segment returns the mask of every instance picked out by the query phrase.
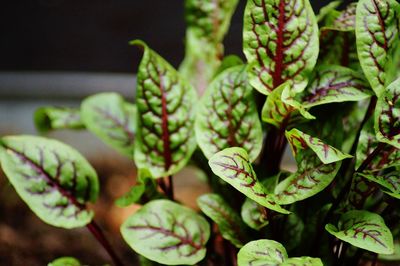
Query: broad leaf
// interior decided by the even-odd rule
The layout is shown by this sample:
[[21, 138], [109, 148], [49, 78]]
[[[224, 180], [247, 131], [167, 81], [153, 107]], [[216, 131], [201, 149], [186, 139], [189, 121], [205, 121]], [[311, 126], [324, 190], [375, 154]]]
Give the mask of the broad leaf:
[[273, 265], [281, 265], [288, 257], [287, 253], [284, 247], [278, 242], [271, 240], [262, 239], [262, 240], [251, 241], [241, 248], [238, 254], [238, 266], [250, 266]]
[[342, 215], [337, 228], [331, 224], [326, 225], [326, 230], [331, 234], [343, 241], [347, 242], [359, 248], [365, 249], [372, 252], [380, 254], [390, 254], [394, 252], [393, 238], [389, 228], [385, 224], [383, 218], [377, 214], [362, 210], [353, 210]]
[[225, 201], [222, 197], [217, 194], [204, 194], [197, 199], [197, 203], [201, 210], [217, 224], [222, 237], [226, 239], [239, 248], [243, 246], [248, 240], [246, 232], [245, 226], [240, 217]]
[[389, 85], [378, 99], [375, 111], [375, 128], [376, 136], [379, 141], [387, 143], [399, 149], [400, 149], [400, 77], [398, 79]]
[[249, 198], [246, 198], [242, 206], [241, 211], [241, 216], [243, 220], [247, 225], [253, 229], [258, 230], [259, 230], [268, 225], [269, 223], [267, 216], [267, 214], [264, 209], [266, 208], [262, 206]]
[[224, 37], [228, 30], [231, 18], [237, 6], [238, 0], [185, 0], [185, 16], [187, 25], [186, 38], [186, 48], [185, 57], [179, 70], [182, 75], [196, 87], [200, 95], [203, 93], [214, 74], [217, 70], [220, 64], [223, 53], [223, 46], [222, 42]]
[[249, 64], [250, 83], [259, 91], [264, 94], [268, 94], [280, 85], [286, 81], [290, 82], [294, 91], [298, 92], [303, 90], [307, 84], [307, 77], [314, 67], [318, 56], [318, 28], [315, 16], [308, 0], [275, 1], [271, 0], [262, 1], [258, 0], [248, 0], [244, 15], [243, 50]]
[[48, 266], [81, 266], [81, 263], [76, 259], [72, 257], [63, 257], [56, 259], [48, 264]]
[[74, 149], [64, 144], [57, 141], [39, 137], [27, 136], [9, 136], [1, 139], [0, 158], [2, 168], [9, 180], [16, 190], [19, 195], [33, 211], [37, 215], [45, 222], [54, 226], [66, 228], [72, 228], [84, 226], [90, 222], [93, 216], [93, 212], [87, 209], [86, 204], [89, 202], [94, 202], [97, 198], [99, 189], [99, 185], [96, 172], [85, 159]]
[[197, 141], [204, 154], [209, 158], [217, 152], [230, 147], [242, 147], [248, 152], [251, 162], [256, 159], [262, 147], [263, 135], [252, 88], [248, 82], [244, 65], [227, 69], [215, 78], [208, 88], [202, 98], [196, 118], [196, 135]]
[[195, 104], [197, 100], [195, 91], [192, 86], [182, 79], [174, 68], [160, 56], [149, 48], [142, 41], [133, 41], [132, 44], [140, 46], [144, 49], [144, 54], [138, 70], [137, 79], [137, 94], [136, 98], [137, 112], [135, 148], [135, 162], [138, 168], [144, 168], [149, 169], [153, 177], [157, 178], [174, 174], [185, 166], [196, 147], [196, 141], [194, 133]]
[[370, 83], [372, 88], [378, 96], [382, 93], [388, 84], [393, 81], [393, 77], [397, 63], [392, 61], [398, 56], [394, 54], [399, 52], [400, 39], [399, 34], [399, 24], [400, 4], [394, 0], [360, 0], [357, 5], [356, 18], [356, 35], [357, 49], [361, 66], [367, 79]]
[[[377, 147], [379, 143], [376, 138], [373, 126], [373, 121], [371, 118], [365, 125], [360, 135], [359, 142], [357, 147], [356, 156], [356, 163], [355, 168], [357, 169], [363, 162]], [[400, 150], [394, 147], [395, 146], [386, 145], [380, 153], [376, 156], [371, 161], [363, 172], [377, 172], [387, 168], [400, 165]]]
[[384, 192], [389, 195], [398, 199], [400, 199], [400, 172], [398, 171], [393, 171], [388, 173], [382, 174], [362, 174], [362, 176], [370, 181], [374, 182], [380, 185], [384, 188], [385, 188]]
[[63, 129], [80, 129], [85, 128], [81, 120], [80, 113], [79, 109], [60, 107], [41, 107], [36, 110], [34, 114], [34, 122], [36, 127], [41, 133], [45, 133], [52, 130]]
[[355, 71], [348, 68], [339, 66], [326, 65], [324, 66], [320, 66], [314, 75], [311, 82], [304, 92], [296, 95], [295, 100], [300, 103], [303, 107], [308, 108], [315, 106], [329, 103], [351, 101], [359, 101], [370, 97], [372, 93], [369, 89], [368, 83], [364, 80], [363, 76], [359, 74]]
[[267, 194], [263, 185], [258, 180], [252, 166], [247, 153], [244, 149], [236, 147], [228, 148], [215, 154], [209, 161], [210, 168], [215, 174], [254, 201], [267, 208], [278, 212], [287, 214], [289, 212], [278, 205], [275, 201], [275, 197], [271, 194]]
[[121, 227], [121, 232], [124, 239], [134, 251], [142, 255], [151, 260], [168, 265], [191, 265], [195, 264], [203, 259], [206, 253], [205, 245], [208, 240], [210, 233], [209, 224], [204, 218], [188, 208], [168, 200], [155, 200], [148, 203], [127, 219]]
[[101, 93], [90, 96], [83, 101], [81, 105], [81, 113], [82, 119], [87, 129], [98, 137], [103, 141], [123, 154], [131, 158], [134, 152], [135, 121], [136, 113], [136, 107], [129, 103], [125, 102], [123, 98], [118, 94], [114, 93]]
[[277, 199], [279, 204], [290, 204], [294, 202], [308, 198], [318, 193], [327, 187], [332, 181], [340, 167], [341, 163], [340, 161], [351, 156], [348, 155], [341, 152], [335, 148], [324, 143], [320, 140], [310, 136], [296, 129], [293, 129], [285, 134], [292, 148], [293, 153], [298, 164], [298, 170], [287, 178], [280, 182], [276, 188]]

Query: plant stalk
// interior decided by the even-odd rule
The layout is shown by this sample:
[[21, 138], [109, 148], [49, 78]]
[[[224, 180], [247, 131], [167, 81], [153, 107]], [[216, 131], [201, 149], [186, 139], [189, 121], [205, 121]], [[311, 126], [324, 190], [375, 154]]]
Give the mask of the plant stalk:
[[89, 224], [86, 225], [87, 228], [92, 234], [96, 239], [103, 247], [109, 255], [113, 261], [115, 266], [123, 266], [123, 264], [114, 251], [112, 247], [106, 238], [102, 230], [101, 229], [93, 219]]

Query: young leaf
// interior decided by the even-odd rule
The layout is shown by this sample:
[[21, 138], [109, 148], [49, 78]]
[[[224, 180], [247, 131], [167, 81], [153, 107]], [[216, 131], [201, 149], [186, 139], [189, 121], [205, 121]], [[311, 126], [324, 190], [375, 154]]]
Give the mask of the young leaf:
[[45, 222], [54, 226], [66, 228], [74, 228], [83, 226], [89, 223], [93, 216], [93, 212], [86, 208], [86, 202], [94, 202], [97, 198], [99, 189], [99, 185], [96, 172], [84, 158], [74, 149], [64, 144], [54, 140], [31, 136], [9, 136], [1, 139], [0, 156], [1, 166], [9, 180], [16, 190], [19, 195], [33, 211], [37, 215]]
[[225, 201], [222, 197], [217, 194], [204, 194], [197, 199], [197, 203], [201, 210], [217, 224], [222, 237], [228, 240], [234, 245], [239, 248], [243, 246], [248, 240], [246, 232], [245, 226], [239, 216]]
[[247, 225], [253, 229], [257, 230], [257, 231], [268, 225], [269, 222], [265, 211], [263, 211], [264, 207], [247, 197], [243, 204], [241, 210], [241, 216], [243, 220]]
[[267, 123], [271, 124], [278, 128], [285, 128], [289, 127], [294, 124], [301, 122], [304, 118], [309, 119], [314, 119], [315, 117], [308, 113], [300, 104], [296, 104], [290, 105], [282, 100], [282, 93], [290, 88], [290, 83], [286, 82], [280, 86], [268, 95], [267, 99], [263, 107], [262, 112], [262, 120]]
[[386, 88], [382, 94], [378, 99], [375, 111], [375, 128], [376, 136], [379, 141], [387, 143], [399, 149], [400, 149], [400, 77]]
[[301, 159], [297, 160], [297, 158], [302, 155], [300, 154], [301, 150], [311, 149], [318, 157], [324, 164], [329, 164], [335, 162], [340, 161], [347, 158], [351, 158], [353, 156], [343, 153], [337, 149], [324, 143], [324, 142], [319, 139], [313, 137], [304, 133], [297, 129], [293, 129], [286, 132], [286, 136], [291, 146], [294, 157], [295, 156], [298, 163]]
[[239, 250], [238, 257], [238, 266], [250, 266], [273, 265], [281, 265], [288, 257], [287, 253], [284, 247], [278, 242], [271, 240], [262, 239], [260, 240], [252, 241], [248, 243]]
[[298, 92], [303, 90], [307, 84], [307, 77], [314, 67], [318, 56], [318, 28], [315, 16], [308, 0], [275, 1], [269, 0], [264, 1], [254, 0], [248, 0], [244, 17], [243, 50], [249, 64], [250, 83], [259, 91], [264, 94], [268, 94], [286, 81], [290, 82], [294, 92]]
[[204, 218], [188, 208], [168, 200], [155, 200], [148, 203], [127, 219], [121, 227], [121, 232], [124, 239], [134, 251], [142, 255], [151, 260], [168, 265], [193, 265], [202, 260], [206, 253], [205, 245], [208, 240], [210, 233], [209, 224]]
[[185, 0], [185, 16], [187, 24], [186, 39], [186, 48], [185, 57], [179, 69], [180, 73], [196, 87], [200, 95], [204, 92], [209, 82], [218, 68], [223, 54], [223, 46], [222, 42], [225, 35], [227, 33], [231, 18], [237, 6], [238, 0]]
[[128, 192], [121, 197], [116, 200], [115, 204], [120, 207], [126, 207], [132, 204], [137, 203], [144, 204], [151, 200], [162, 198], [164, 196], [157, 189], [157, 185], [155, 181], [152, 177], [150, 173], [147, 169], [139, 169], [138, 174], [138, 183], [131, 187], [131, 188]]
[[174, 68], [159, 55], [142, 42], [137, 40], [132, 42], [133, 45], [138, 45], [144, 49], [144, 54], [138, 70], [137, 81], [137, 97], [136, 101], [137, 107], [137, 132], [135, 142], [135, 162], [138, 168], [145, 168], [149, 170], [154, 178], [157, 178], [174, 174], [184, 167], [197, 146], [194, 134], [194, 126], [196, 95], [195, 91], [192, 86], [182, 79]]
[[335, 148], [324, 143], [320, 140], [310, 136], [296, 129], [293, 129], [285, 133], [292, 148], [293, 153], [298, 164], [298, 170], [287, 178], [279, 183], [275, 190], [277, 200], [279, 204], [290, 204], [294, 202], [308, 198], [318, 193], [327, 187], [332, 181], [341, 165], [340, 161], [351, 156], [343, 153]]
[[319, 105], [329, 103], [351, 101], [359, 101], [370, 97], [372, 93], [369, 89], [368, 83], [364, 80], [363, 76], [359, 74], [355, 71], [345, 67], [329, 65], [320, 66], [313, 76], [312, 81], [306, 89], [306, 90], [301, 93], [296, 95], [295, 100], [300, 103], [303, 107], [308, 108]]
[[49, 131], [59, 129], [80, 129], [85, 128], [81, 120], [80, 113], [79, 109], [59, 107], [41, 107], [36, 110], [34, 114], [34, 122], [37, 129], [42, 133], [46, 133]]
[[331, 1], [331, 2], [321, 8], [317, 16], [316, 15], [318, 23], [323, 22], [331, 12], [336, 11], [336, 9], [341, 3], [341, 1]]
[[252, 88], [248, 82], [245, 67], [242, 65], [227, 69], [215, 78], [206, 91], [202, 98], [197, 115], [195, 125], [197, 142], [208, 159], [217, 152], [230, 147], [242, 147], [248, 152], [251, 162], [257, 158], [262, 146], [263, 137], [261, 125], [258, 115]]
[[[373, 121], [371, 118], [365, 125], [360, 135], [359, 141], [356, 152], [356, 163], [355, 168], [357, 169], [370, 154], [375, 150], [379, 143], [376, 138], [373, 126]], [[395, 146], [386, 145], [380, 153], [372, 159], [370, 163], [365, 167], [364, 173], [377, 172], [387, 168], [400, 165], [400, 150], [394, 147]]]
[[385, 193], [393, 197], [400, 199], [400, 172], [398, 171], [393, 171], [388, 173], [379, 175], [380, 174], [361, 174], [362, 176], [370, 181], [374, 182], [378, 184], [387, 189]]
[[392, 62], [395, 57], [395, 53], [398, 53], [400, 43], [399, 32], [399, 20], [400, 4], [394, 0], [360, 0], [357, 5], [356, 18], [356, 37], [357, 49], [360, 63], [366, 77], [370, 83], [372, 88], [378, 97], [384, 90], [384, 89], [393, 79], [397, 62]]
[[87, 129], [98, 137], [103, 141], [123, 154], [131, 158], [134, 152], [135, 119], [136, 115], [136, 107], [129, 103], [125, 102], [123, 98], [119, 94], [113, 93], [100, 93], [88, 97], [81, 103], [81, 113], [82, 119]]
[[49, 263], [47, 266], [81, 266], [81, 263], [76, 259], [72, 257], [61, 257]]
[[354, 210], [346, 213], [341, 216], [338, 227], [331, 224], [326, 225], [325, 228], [328, 232], [341, 240], [349, 243], [359, 248], [365, 249], [372, 252], [380, 254], [390, 254], [394, 252], [393, 238], [389, 228], [385, 224], [384, 220], [380, 215], [362, 210]]
[[211, 169], [215, 174], [251, 199], [263, 206], [280, 213], [288, 214], [289, 212], [278, 205], [275, 201], [275, 197], [271, 194], [267, 194], [263, 185], [259, 182], [253, 169], [247, 153], [244, 149], [236, 147], [224, 149], [210, 158], [209, 163]]

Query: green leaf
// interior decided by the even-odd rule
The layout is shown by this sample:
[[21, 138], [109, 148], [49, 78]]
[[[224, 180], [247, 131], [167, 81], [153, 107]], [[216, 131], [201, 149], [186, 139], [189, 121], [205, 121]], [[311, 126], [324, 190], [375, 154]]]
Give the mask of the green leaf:
[[136, 107], [132, 104], [125, 102], [121, 95], [114, 93], [100, 93], [88, 97], [81, 103], [81, 113], [82, 119], [87, 129], [103, 141], [123, 154], [131, 158], [134, 152], [135, 121], [136, 111]]
[[286, 81], [289, 81], [294, 92], [302, 91], [307, 86], [307, 77], [311, 72], [316, 62], [318, 55], [318, 26], [311, 6], [308, 0], [293, 0], [289, 5], [284, 1], [278, 1], [268, 0], [264, 1], [256, 0], [248, 0], [244, 16], [243, 49], [249, 65], [248, 69], [250, 82], [257, 90], [264, 94], [268, 94]]
[[244, 149], [236, 147], [224, 149], [210, 158], [209, 162], [212, 172], [231, 185], [236, 189], [261, 205], [277, 212], [287, 214], [291, 212], [284, 209], [277, 204], [276, 204], [274, 195], [268, 194], [262, 184], [258, 180], [252, 166], [247, 153]]
[[287, 131], [286, 135], [289, 142], [298, 165], [298, 170], [287, 178], [279, 183], [275, 190], [277, 200], [279, 204], [290, 204], [297, 201], [303, 200], [316, 194], [323, 190], [331, 183], [340, 167], [341, 163], [340, 161], [351, 156], [343, 153], [333, 147], [326, 144], [320, 140], [310, 136], [296, 129], [292, 129], [291, 131]]
[[[363, 162], [375, 149], [379, 143], [376, 138], [373, 126], [373, 119], [370, 119], [365, 125], [362, 130], [360, 136], [359, 141], [356, 152], [356, 163], [355, 168], [357, 169]], [[399, 166], [400, 164], [400, 150], [394, 147], [395, 146], [386, 145], [380, 153], [376, 156], [371, 161], [363, 172], [365, 173], [376, 172], [390, 167]]]
[[379, 254], [391, 254], [394, 250], [393, 238], [389, 228], [385, 224], [384, 220], [380, 215], [362, 210], [354, 210], [346, 213], [341, 216], [338, 227], [331, 224], [326, 225], [325, 228], [328, 232], [341, 240], [349, 243], [354, 246]]
[[34, 114], [34, 122], [37, 129], [42, 133], [47, 133], [48, 131], [60, 129], [80, 129], [85, 128], [81, 120], [80, 113], [79, 109], [72, 108], [58, 107], [41, 107], [36, 110]]
[[383, 174], [361, 174], [363, 177], [382, 186], [382, 187], [386, 189], [387, 190], [382, 191], [389, 195], [398, 199], [400, 199], [400, 171], [391, 171], [391, 172]]
[[137, 110], [137, 122], [136, 126], [137, 130], [135, 142], [135, 162], [138, 168], [145, 168], [149, 170], [154, 178], [157, 178], [174, 174], [184, 167], [190, 158], [196, 147], [196, 141], [194, 131], [195, 108], [197, 99], [196, 93], [192, 86], [182, 79], [175, 69], [159, 55], [142, 42], [137, 40], [130, 43], [144, 48], [144, 54], [140, 64], [137, 76], [137, 96], [136, 100]]
[[195, 123], [197, 142], [205, 155], [208, 159], [217, 152], [229, 147], [243, 147], [249, 154], [250, 160], [254, 161], [257, 157], [262, 147], [263, 135], [252, 88], [248, 82], [244, 65], [230, 68], [226, 70], [216, 77], [207, 89], [201, 100]]
[[398, 2], [394, 0], [384, 0], [380, 1], [372, 0], [360, 0], [357, 5], [356, 18], [356, 37], [357, 49], [360, 63], [366, 77], [370, 83], [372, 88], [378, 97], [383, 92], [385, 87], [393, 81], [393, 75], [395, 74], [397, 62], [393, 62], [393, 59], [396, 58], [395, 53], [399, 52], [400, 37], [399, 36], [399, 19], [400, 6]]
[[378, 99], [375, 111], [375, 128], [376, 136], [379, 141], [387, 143], [399, 149], [400, 149], [400, 77], [386, 88], [382, 94]]
[[238, 0], [185, 0], [185, 16], [187, 25], [186, 38], [186, 46], [185, 57], [179, 69], [180, 73], [196, 87], [200, 95], [202, 94], [211, 80], [221, 63], [221, 59], [223, 54], [223, 39], [228, 30], [231, 18], [237, 6]]
[[49, 263], [48, 266], [81, 266], [81, 263], [76, 259], [72, 257], [61, 257]]
[[318, 258], [306, 257], [298, 257], [294, 258], [291, 258], [287, 259], [284, 263], [280, 264], [280, 266], [323, 266], [322, 260]]
[[132, 186], [128, 192], [121, 197], [116, 200], [115, 203], [117, 206], [122, 207], [126, 207], [138, 202], [146, 191], [146, 184], [144, 183], [137, 183], [136, 185]]
[[300, 103], [303, 107], [308, 108], [315, 106], [329, 103], [351, 101], [359, 101], [370, 97], [373, 93], [370, 91], [368, 83], [364, 80], [363, 76], [355, 71], [345, 67], [329, 65], [320, 66], [314, 75], [311, 82], [304, 92], [296, 95], [295, 100]]
[[201, 216], [192, 210], [169, 200], [155, 200], [148, 203], [127, 219], [121, 227], [121, 232], [124, 239], [134, 251], [147, 258], [156, 262], [168, 265], [193, 265], [202, 260], [206, 253], [205, 245], [208, 240], [210, 233], [209, 223]]
[[238, 257], [238, 266], [250, 266], [273, 265], [281, 265], [288, 257], [287, 253], [284, 247], [278, 242], [271, 240], [262, 239], [260, 240], [252, 241], [248, 243], [239, 250]]
[[99, 185], [96, 172], [85, 159], [74, 149], [58, 141], [32, 136], [9, 136], [1, 139], [0, 158], [2, 169], [19, 195], [27, 204], [35, 214], [39, 216], [44, 222], [57, 227], [70, 228], [82, 227], [90, 222], [93, 216], [93, 212], [87, 209], [86, 202], [94, 202], [97, 198], [99, 189]]
[[223, 238], [227, 239], [229, 241], [234, 245], [239, 248], [243, 246], [247, 242], [248, 238], [246, 234], [245, 226], [240, 217], [225, 201], [222, 197], [217, 194], [204, 194], [197, 199], [197, 203], [201, 210], [217, 224]]
[[318, 22], [322, 22], [332, 11], [336, 11], [336, 8], [343, 2], [341, 1], [331, 1], [331, 2], [321, 8], [317, 16], [317, 20]]
[[324, 164], [328, 164], [352, 157], [351, 155], [343, 153], [337, 149], [333, 147], [326, 144], [321, 140], [304, 133], [297, 129], [293, 129], [286, 132], [286, 136], [291, 146], [293, 154], [298, 162], [304, 158], [298, 158], [303, 156], [299, 153], [303, 150], [311, 149], [318, 157]]

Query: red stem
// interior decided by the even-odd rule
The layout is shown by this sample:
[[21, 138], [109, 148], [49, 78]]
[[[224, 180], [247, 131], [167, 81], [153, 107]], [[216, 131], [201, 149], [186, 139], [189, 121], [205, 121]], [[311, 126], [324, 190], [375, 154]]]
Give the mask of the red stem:
[[96, 239], [103, 247], [107, 252], [112, 259], [115, 265], [116, 266], [123, 266], [123, 264], [117, 256], [112, 247], [106, 238], [102, 230], [101, 229], [93, 219], [89, 224], [86, 225], [87, 228], [92, 234]]

